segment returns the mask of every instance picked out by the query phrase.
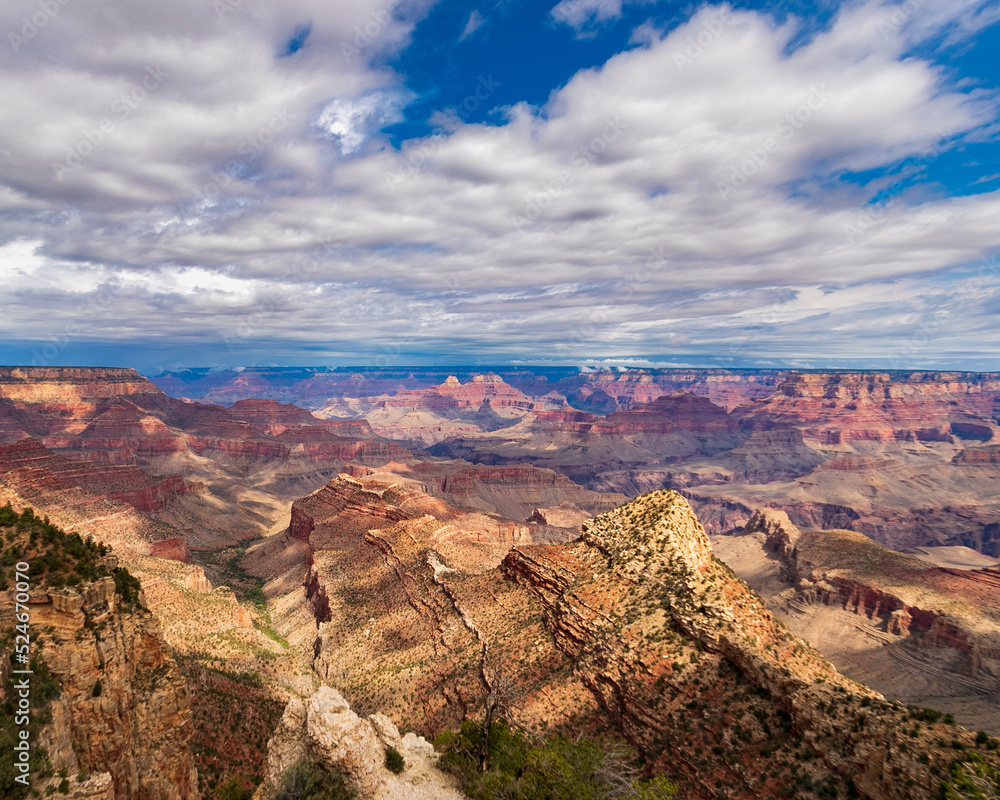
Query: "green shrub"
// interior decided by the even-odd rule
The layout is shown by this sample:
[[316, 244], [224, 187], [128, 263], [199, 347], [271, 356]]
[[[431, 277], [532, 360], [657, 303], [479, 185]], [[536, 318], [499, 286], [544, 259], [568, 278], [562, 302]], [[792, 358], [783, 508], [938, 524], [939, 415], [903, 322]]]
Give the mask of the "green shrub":
[[911, 719], [915, 719], [921, 721], [933, 723], [937, 722], [944, 716], [942, 712], [932, 709], [909, 706], [909, 715]]
[[276, 793], [274, 800], [354, 800], [356, 794], [347, 784], [343, 776], [326, 770], [304, 757], [286, 772]]
[[215, 791], [213, 796], [214, 800], [250, 800], [253, 794], [252, 790], [244, 786], [243, 782], [239, 777], [233, 776], [219, 786]]
[[115, 592], [121, 596], [126, 606], [134, 606], [139, 604], [139, 595], [141, 588], [140, 581], [136, 578], [124, 567], [120, 567], [114, 571]]
[[395, 774], [401, 774], [405, 768], [405, 761], [401, 753], [394, 747], [391, 746], [386, 749], [385, 758], [385, 767]]
[[992, 800], [1000, 795], [1000, 771], [986, 763], [978, 753], [970, 753], [968, 762], [955, 764], [948, 779], [942, 787], [942, 796], [947, 800]]
[[[624, 762], [620, 753], [604, 751], [598, 744], [588, 740], [573, 740], [557, 735], [535, 745], [501, 720], [493, 724], [489, 738], [489, 753], [486, 772], [479, 772], [477, 755], [482, 733], [480, 726], [472, 722], [464, 722], [459, 733], [450, 732], [438, 737], [434, 744], [445, 751], [440, 760], [440, 766], [458, 776], [465, 793], [476, 800], [603, 800], [620, 797], [623, 784], [628, 787], [631, 770]], [[662, 776], [650, 782], [631, 781], [631, 797], [641, 800], [674, 800], [677, 788]]]

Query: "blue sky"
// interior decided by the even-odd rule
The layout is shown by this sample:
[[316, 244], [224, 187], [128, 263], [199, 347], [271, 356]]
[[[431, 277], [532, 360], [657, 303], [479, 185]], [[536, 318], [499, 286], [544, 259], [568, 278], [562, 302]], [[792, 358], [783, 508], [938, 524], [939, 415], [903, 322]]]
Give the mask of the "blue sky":
[[184, 365], [518, 363], [1000, 369], [1000, 209], [999, 8], [981, 0], [933, 0], [708, 4], [614, 0], [480, 3], [350, 0], [335, 8], [318, 0], [182, 0], [164, 7], [117, 3], [60, 5], [54, 13], [31, 0], [11, 0], [0, 13], [0, 269], [6, 311], [0, 319], [0, 363], [135, 365], [148, 373]]

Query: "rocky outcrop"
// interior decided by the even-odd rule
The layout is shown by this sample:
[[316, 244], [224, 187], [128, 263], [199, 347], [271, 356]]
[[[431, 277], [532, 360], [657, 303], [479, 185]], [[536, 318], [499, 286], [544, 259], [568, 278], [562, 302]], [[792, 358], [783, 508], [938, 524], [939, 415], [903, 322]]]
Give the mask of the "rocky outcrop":
[[[582, 543], [563, 548], [517, 548], [505, 559], [504, 568], [509, 577], [529, 588], [544, 605], [546, 624], [560, 649], [572, 658], [580, 678], [637, 748], [656, 764], [670, 764], [682, 775], [690, 797], [712, 797], [722, 786], [729, 797], [775, 797], [779, 788], [829, 785], [831, 793], [848, 781], [863, 798], [935, 798], [952, 759], [943, 736], [971, 747], [973, 735], [959, 729], [934, 725], [912, 728], [908, 710], [845, 678], [776, 622], [760, 600], [713, 557], [708, 539], [687, 503], [675, 492], [656, 492], [586, 523]], [[808, 781], [796, 772], [781, 777], [784, 749], [798, 747], [803, 742], [820, 760], [811, 764]], [[794, 547], [794, 534], [780, 517], [756, 521], [778, 548]], [[722, 743], [727, 762], [708, 764], [699, 755], [700, 748], [713, 741]], [[745, 704], [733, 675], [752, 685], [765, 705]], [[684, 676], [688, 663], [698, 663], [693, 675]]]
[[0, 366], [0, 398], [16, 401], [41, 402], [60, 408], [71, 408], [74, 403], [85, 404], [124, 396], [163, 395], [162, 391], [148, 381], [133, 369], [125, 368], [78, 367], [14, 367]]
[[498, 374], [489, 373], [475, 376], [467, 383], [463, 385], [455, 375], [449, 376], [442, 384], [425, 389], [400, 391], [382, 401], [385, 407], [404, 408], [423, 408], [435, 410], [464, 409], [479, 409], [487, 402], [492, 409], [508, 409], [524, 413], [533, 409], [537, 404], [520, 391], [507, 384]]
[[156, 557], [178, 561], [186, 563], [190, 561], [190, 553], [185, 540], [179, 537], [173, 537], [151, 543], [149, 549], [149, 555]]
[[910, 637], [909, 644], [914, 648], [946, 650], [960, 657], [950, 659], [962, 675], [1000, 688], [1000, 613], [988, 598], [1000, 591], [1000, 573], [993, 570], [956, 570], [939, 568], [909, 556], [886, 550], [860, 533], [848, 531], [801, 532], [780, 510], [761, 509], [750, 519], [743, 534], [764, 534], [766, 549], [778, 557], [784, 568], [784, 578], [795, 590], [796, 603], [833, 605], [874, 621], [881, 620], [881, 626], [893, 636]]
[[967, 448], [958, 453], [953, 459], [953, 463], [957, 465], [968, 466], [983, 466], [1000, 464], [1000, 446], [990, 446], [992, 447], [972, 448]]
[[[39, 734], [37, 744], [45, 748], [55, 771], [64, 769], [71, 775], [89, 773], [93, 778], [72, 784], [73, 797], [124, 800], [193, 800], [198, 797], [197, 776], [189, 747], [192, 725], [186, 685], [162, 637], [155, 617], [140, 607], [124, 607], [110, 576], [76, 589], [50, 589], [30, 603], [35, 652], [59, 683], [61, 693], [50, 702], [51, 721]], [[0, 604], [0, 620], [10, 623], [14, 606], [5, 593]]]
[[185, 584], [187, 588], [195, 592], [204, 594], [211, 593], [213, 590], [211, 583], [206, 576], [204, 570], [200, 567], [195, 567], [187, 578]]
[[[344, 775], [362, 800], [461, 800], [464, 796], [457, 788], [453, 778], [437, 769], [434, 749], [426, 740], [411, 733], [401, 737], [393, 721], [381, 714], [374, 714], [365, 719], [358, 716], [336, 690], [324, 686], [304, 701], [297, 698], [291, 699], [268, 747], [268, 773], [254, 800], [269, 800], [274, 796], [284, 777], [301, 759], [306, 759], [329, 771]], [[405, 766], [401, 774], [394, 774], [385, 765], [387, 748], [394, 748], [403, 758]]]
[[[310, 544], [314, 550], [356, 547], [369, 530], [388, 528], [395, 523], [428, 515], [452, 525], [465, 536], [486, 542], [531, 541], [539, 532], [537, 526], [551, 524], [528, 519], [540, 504], [569, 503], [585, 516], [606, 510], [623, 501], [625, 496], [589, 491], [555, 471], [525, 466], [486, 467], [457, 462], [408, 464], [390, 463], [379, 469], [354, 468], [355, 477], [342, 473], [322, 489], [292, 504], [290, 536]], [[551, 541], [551, 532], [544, 532], [540, 539]]]
[[534, 509], [528, 521], [556, 527], [575, 529], [592, 516], [574, 504], [565, 502], [555, 507]]

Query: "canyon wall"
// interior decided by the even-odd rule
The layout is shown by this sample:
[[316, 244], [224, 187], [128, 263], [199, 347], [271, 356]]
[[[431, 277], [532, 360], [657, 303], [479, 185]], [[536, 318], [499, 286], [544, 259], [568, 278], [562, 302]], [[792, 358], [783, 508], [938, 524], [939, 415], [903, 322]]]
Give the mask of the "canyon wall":
[[[70, 775], [71, 791], [91, 792], [95, 787], [111, 787], [113, 800], [194, 800], [199, 797], [197, 776], [189, 746], [193, 728], [186, 687], [154, 617], [142, 607], [125, 602], [115, 589], [115, 579], [107, 577], [69, 589], [39, 588], [30, 597], [32, 652], [58, 683], [58, 695], [49, 702], [49, 722], [42, 727], [33, 745], [44, 748], [54, 772]], [[13, 623], [14, 605], [6, 591], [0, 598], [0, 623], [7, 630]]]

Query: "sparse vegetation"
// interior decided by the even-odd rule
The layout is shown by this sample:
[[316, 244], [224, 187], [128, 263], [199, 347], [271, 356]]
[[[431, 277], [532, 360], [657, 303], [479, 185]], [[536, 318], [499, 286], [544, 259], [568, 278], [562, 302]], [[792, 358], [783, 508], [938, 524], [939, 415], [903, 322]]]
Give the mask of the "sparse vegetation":
[[353, 800], [357, 795], [348, 785], [343, 776], [326, 770], [309, 760], [301, 759], [285, 775], [273, 800]]
[[1000, 796], [1000, 770], [986, 763], [982, 756], [976, 753], [970, 753], [968, 761], [954, 764], [949, 777], [943, 785], [942, 796], [947, 800], [998, 800]]
[[232, 776], [226, 781], [217, 787], [212, 796], [214, 800], [249, 800], [253, 795], [253, 790], [246, 786], [242, 780], [236, 776]]
[[485, 771], [480, 769], [479, 762], [482, 728], [474, 722], [463, 723], [459, 732], [446, 732], [437, 738], [435, 745], [443, 754], [439, 765], [459, 777], [464, 792], [476, 800], [556, 800], [561, 797], [576, 800], [609, 800], [628, 797], [646, 800], [674, 800], [677, 788], [663, 777], [643, 782], [620, 750], [604, 750], [596, 743], [585, 739], [571, 740], [563, 736], [556, 736], [534, 743], [525, 735], [510, 728], [504, 719], [493, 724], [489, 737], [489, 753]]
[[8, 503], [0, 508], [0, 573], [0, 590], [4, 590], [13, 582], [15, 563], [24, 561], [30, 564], [28, 574], [33, 584], [55, 588], [72, 587], [84, 582], [93, 581], [112, 573], [102, 561], [110, 551], [108, 547], [76, 533], [67, 533], [44, 517], [38, 517], [30, 506], [19, 513]]
[[405, 761], [401, 753], [394, 747], [389, 746], [386, 750], [385, 757], [385, 767], [395, 774], [401, 774], [405, 768]]
[[[189, 696], [195, 727], [191, 747], [199, 775], [199, 781], [202, 797], [218, 800], [244, 800], [235, 795], [238, 786], [252, 795], [252, 788], [259, 784], [266, 767], [267, 741], [281, 716], [285, 704], [274, 697], [258, 673], [225, 669], [220, 661], [218, 667], [209, 666], [200, 658], [180, 656], [176, 659], [189, 687]], [[229, 793], [224, 797], [217, 797], [219, 792]]]

